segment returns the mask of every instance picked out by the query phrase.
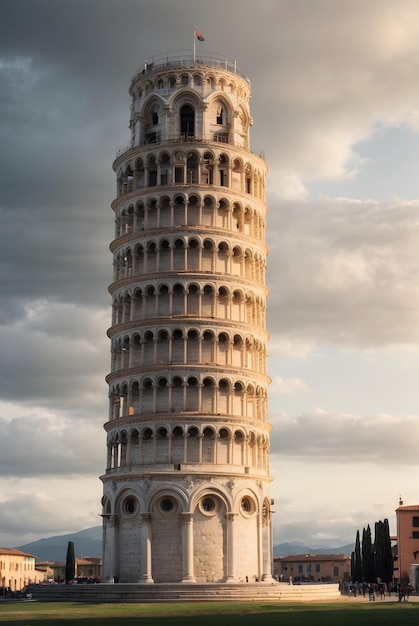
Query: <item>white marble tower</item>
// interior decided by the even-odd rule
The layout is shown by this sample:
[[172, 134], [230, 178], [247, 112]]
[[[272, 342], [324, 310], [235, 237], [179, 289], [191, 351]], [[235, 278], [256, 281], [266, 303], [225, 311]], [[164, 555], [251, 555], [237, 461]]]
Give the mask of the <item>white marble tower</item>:
[[103, 518], [104, 528], [103, 581], [138, 583], [185, 582], [234, 582], [272, 579], [272, 557], [269, 449], [267, 350], [266, 311], [265, 178], [268, 168], [262, 156], [250, 150], [250, 82], [234, 63], [211, 55], [171, 54], [155, 58], [137, 72], [131, 81], [130, 142], [119, 150], [113, 165], [117, 180], [117, 196], [111, 205], [115, 215], [115, 237], [110, 246], [115, 273], [109, 289], [114, 307], [110, 331], [112, 363], [108, 377], [110, 408], [107, 424], [107, 467], [103, 477]]

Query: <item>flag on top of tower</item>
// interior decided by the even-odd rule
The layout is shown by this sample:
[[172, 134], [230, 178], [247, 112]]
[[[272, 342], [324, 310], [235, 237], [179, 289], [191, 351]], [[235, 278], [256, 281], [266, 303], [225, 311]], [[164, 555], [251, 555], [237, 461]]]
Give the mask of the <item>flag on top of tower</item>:
[[205, 41], [205, 36], [204, 38], [203, 34], [196, 30], [195, 29], [195, 34], [198, 40], [202, 42]]

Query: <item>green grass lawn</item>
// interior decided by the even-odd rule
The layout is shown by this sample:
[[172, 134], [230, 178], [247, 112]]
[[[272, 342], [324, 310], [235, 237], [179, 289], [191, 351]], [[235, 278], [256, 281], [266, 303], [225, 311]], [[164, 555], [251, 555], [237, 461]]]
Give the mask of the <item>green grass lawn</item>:
[[11, 603], [0, 603], [0, 624], [9, 624], [15, 626], [55, 626], [59, 624], [66, 626], [174, 626], [240, 626], [254, 625], [259, 626], [352, 626], [416, 626], [419, 622], [419, 603], [404, 603], [392, 602], [368, 604], [349, 601], [323, 604], [238, 602], [220, 603], [170, 603], [148, 604], [90, 604], [61, 602], [53, 603], [33, 602]]

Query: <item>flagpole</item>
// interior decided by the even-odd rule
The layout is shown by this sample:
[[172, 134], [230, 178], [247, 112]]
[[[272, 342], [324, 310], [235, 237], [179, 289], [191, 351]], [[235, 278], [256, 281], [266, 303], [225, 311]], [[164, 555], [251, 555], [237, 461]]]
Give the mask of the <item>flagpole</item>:
[[193, 57], [194, 64], [195, 64], [196, 52], [196, 43], [195, 38], [196, 30], [194, 26], [193, 40], [194, 40]]

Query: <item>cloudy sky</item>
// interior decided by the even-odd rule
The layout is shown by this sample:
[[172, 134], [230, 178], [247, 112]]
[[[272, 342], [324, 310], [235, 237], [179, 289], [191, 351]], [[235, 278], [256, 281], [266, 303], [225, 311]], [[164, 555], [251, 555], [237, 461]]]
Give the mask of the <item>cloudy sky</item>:
[[264, 149], [270, 169], [268, 180], [269, 307], [272, 445], [271, 449], [272, 495], [275, 499], [274, 542], [300, 540], [312, 546], [339, 546], [354, 540], [356, 530], [387, 516], [395, 533], [394, 512], [401, 494], [405, 504], [418, 504], [419, 385], [419, 2], [413, 0], [93, 0], [16, 0], [3, 4], [0, 25], [0, 291], [0, 546], [15, 546], [43, 537], [80, 530], [100, 523], [101, 474], [105, 466], [105, 434], [101, 426], [107, 419], [107, 389], [104, 378], [111, 367], [106, 329], [110, 324], [110, 299], [106, 287], [111, 280], [112, 260], [107, 247], [114, 234], [111, 206], [116, 187], [111, 165], [118, 146], [128, 141], [129, 82], [136, 69], [152, 56], [167, 51], [192, 51], [194, 26], [206, 36], [199, 50], [234, 58], [252, 82], [252, 146]]

